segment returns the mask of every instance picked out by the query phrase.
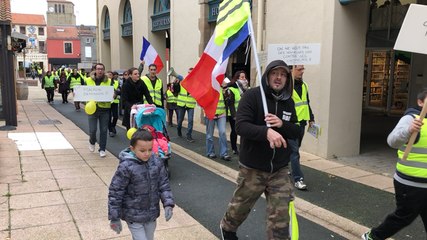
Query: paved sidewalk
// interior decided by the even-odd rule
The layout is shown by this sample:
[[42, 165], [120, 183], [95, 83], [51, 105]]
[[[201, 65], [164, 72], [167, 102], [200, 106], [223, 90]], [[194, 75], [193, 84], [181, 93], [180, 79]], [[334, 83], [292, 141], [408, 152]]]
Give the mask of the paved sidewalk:
[[[29, 100], [18, 101], [18, 128], [13, 131], [0, 131], [0, 239], [12, 239], [16, 240], [37, 239], [130, 239], [130, 233], [125, 224], [123, 232], [119, 235], [110, 230], [107, 215], [107, 202], [108, 186], [119, 162], [112, 154], [108, 153], [106, 158], [101, 159], [97, 152], [91, 153], [88, 148], [88, 137], [80, 128], [60, 114], [53, 108], [46, 103], [45, 93], [38, 87], [29, 87]], [[159, 218], [155, 238], [160, 239], [217, 239], [216, 237], [176, 205], [174, 212], [174, 216], [169, 222], [165, 222], [163, 212]], [[19, 139], [19, 147], [11, 138]]]

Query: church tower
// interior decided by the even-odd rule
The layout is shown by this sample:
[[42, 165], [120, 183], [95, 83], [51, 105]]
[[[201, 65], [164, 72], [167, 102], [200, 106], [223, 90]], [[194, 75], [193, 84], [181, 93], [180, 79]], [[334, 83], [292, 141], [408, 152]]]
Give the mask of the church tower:
[[47, 12], [47, 26], [51, 26], [70, 25], [75, 26], [76, 24], [76, 17], [74, 13], [74, 5], [72, 2], [65, 0], [47, 0], [48, 7]]

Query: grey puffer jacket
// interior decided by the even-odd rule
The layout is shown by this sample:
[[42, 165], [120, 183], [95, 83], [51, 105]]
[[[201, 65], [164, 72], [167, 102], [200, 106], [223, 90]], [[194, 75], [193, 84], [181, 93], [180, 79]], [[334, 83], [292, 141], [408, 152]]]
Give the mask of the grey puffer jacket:
[[112, 179], [109, 189], [108, 202], [108, 214], [109, 220], [117, 220], [121, 219], [130, 222], [144, 223], [154, 221], [159, 217], [160, 213], [159, 200], [163, 202], [163, 207], [167, 206], [174, 207], [174, 202], [173, 197], [169, 183], [169, 179], [162, 160], [153, 154], [146, 163], [136, 158], [128, 147], [119, 154], [120, 162], [115, 174]]

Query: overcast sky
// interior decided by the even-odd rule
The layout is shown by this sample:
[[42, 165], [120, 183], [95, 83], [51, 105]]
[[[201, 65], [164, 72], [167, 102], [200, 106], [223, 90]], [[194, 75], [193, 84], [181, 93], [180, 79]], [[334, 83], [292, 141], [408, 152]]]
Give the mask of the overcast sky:
[[[96, 25], [96, 0], [67, 0], [74, 3], [74, 9], [76, 17], [76, 21], [77, 25], [83, 24], [86, 25]], [[20, 13], [37, 14], [44, 15], [47, 23], [46, 15], [47, 7], [47, 0], [11, 0], [11, 9], [13, 13]]]

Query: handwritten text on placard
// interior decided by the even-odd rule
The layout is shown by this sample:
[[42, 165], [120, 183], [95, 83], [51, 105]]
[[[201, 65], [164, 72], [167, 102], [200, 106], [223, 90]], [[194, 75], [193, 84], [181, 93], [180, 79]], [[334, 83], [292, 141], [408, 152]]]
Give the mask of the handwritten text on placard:
[[89, 101], [93, 100], [99, 102], [111, 102], [113, 99], [114, 91], [114, 87], [112, 86], [75, 86], [74, 89], [74, 101]]
[[320, 63], [320, 44], [268, 44], [268, 62], [275, 60], [281, 60], [285, 61], [289, 65], [312, 65]]

